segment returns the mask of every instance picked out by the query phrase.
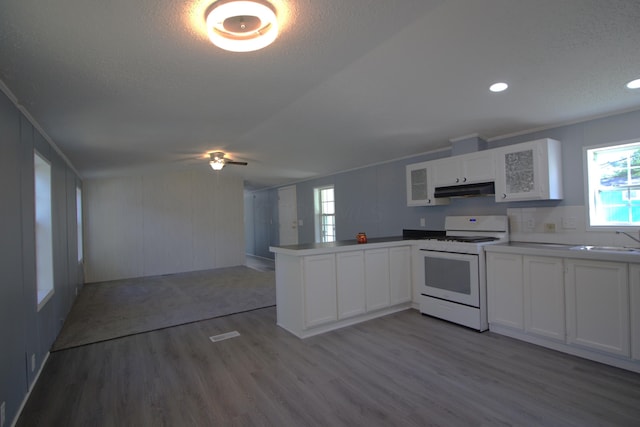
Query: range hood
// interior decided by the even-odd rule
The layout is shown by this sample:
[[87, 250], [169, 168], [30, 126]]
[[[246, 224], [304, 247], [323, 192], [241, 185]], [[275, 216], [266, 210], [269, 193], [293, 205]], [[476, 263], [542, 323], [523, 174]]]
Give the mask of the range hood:
[[483, 183], [478, 183], [441, 187], [435, 187], [434, 198], [440, 198], [465, 197], [484, 196], [495, 195], [495, 187], [494, 182], [485, 182]]

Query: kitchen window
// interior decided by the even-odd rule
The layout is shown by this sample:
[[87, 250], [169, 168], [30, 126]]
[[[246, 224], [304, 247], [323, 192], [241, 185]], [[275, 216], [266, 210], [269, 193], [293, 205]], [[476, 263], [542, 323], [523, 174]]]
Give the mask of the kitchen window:
[[317, 187], [314, 190], [315, 222], [315, 238], [316, 242], [332, 242], [336, 240], [335, 223], [335, 211], [334, 186]]
[[640, 140], [612, 145], [585, 148], [587, 176], [587, 190], [589, 210], [589, 223], [591, 227], [640, 227]]

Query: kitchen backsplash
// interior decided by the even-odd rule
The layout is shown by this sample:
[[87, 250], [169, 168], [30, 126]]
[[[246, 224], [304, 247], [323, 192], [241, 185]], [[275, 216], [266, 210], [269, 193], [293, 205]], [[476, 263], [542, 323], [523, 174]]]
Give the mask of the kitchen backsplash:
[[[602, 245], [638, 247], [640, 244], [621, 234], [616, 234], [615, 229], [607, 230], [587, 230], [586, 206], [560, 206], [558, 207], [530, 208], [513, 208], [507, 209], [510, 227], [510, 237], [511, 241], [571, 244]], [[637, 237], [637, 231], [630, 233]]]

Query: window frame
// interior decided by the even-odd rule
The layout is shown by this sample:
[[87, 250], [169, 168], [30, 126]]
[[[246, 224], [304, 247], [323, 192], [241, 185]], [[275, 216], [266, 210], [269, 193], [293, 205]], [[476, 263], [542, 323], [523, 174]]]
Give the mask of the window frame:
[[82, 214], [83, 216], [82, 203], [82, 189], [80, 186], [76, 186], [76, 212], [77, 252], [77, 258], [78, 264], [82, 264], [84, 259], [83, 231], [83, 221]]
[[[326, 186], [314, 187], [314, 205], [315, 239], [316, 243], [324, 243], [335, 242], [337, 237], [335, 220], [336, 216], [335, 211], [335, 189], [334, 185], [324, 185]], [[323, 206], [322, 191], [326, 190], [331, 189], [333, 193], [333, 213], [329, 214], [323, 213], [322, 206]], [[326, 217], [333, 217], [333, 240], [324, 240], [325, 233], [324, 232], [324, 226], [325, 222], [322, 220]]]
[[[55, 292], [53, 250], [53, 172], [51, 162], [44, 156], [34, 149], [33, 153], [34, 169], [34, 235], [35, 239], [36, 294], [37, 311], [40, 311], [53, 296]], [[44, 178], [46, 182], [48, 195], [39, 193], [39, 181]], [[48, 212], [42, 212], [42, 195], [48, 204]], [[46, 217], [43, 230], [39, 217], [44, 214]], [[40, 176], [42, 166], [46, 168], [46, 177]], [[39, 198], [41, 202], [39, 210]]]
[[[602, 223], [594, 223], [593, 218], [597, 218], [597, 206], [594, 204], [595, 194], [599, 186], [596, 182], [598, 176], [590, 176], [590, 152], [594, 150], [612, 149], [629, 145], [636, 144], [638, 149], [640, 149], [640, 137], [628, 140], [604, 143], [600, 144], [583, 147], [583, 157], [584, 189], [586, 220], [586, 227], [588, 231], [609, 231], [617, 229], [624, 229], [628, 231], [640, 230], [640, 221], [636, 224], [628, 222], [621, 222], [604, 224]], [[630, 185], [626, 186], [627, 190], [632, 191], [640, 191], [640, 184], [636, 185]], [[631, 205], [626, 208], [631, 210]]]

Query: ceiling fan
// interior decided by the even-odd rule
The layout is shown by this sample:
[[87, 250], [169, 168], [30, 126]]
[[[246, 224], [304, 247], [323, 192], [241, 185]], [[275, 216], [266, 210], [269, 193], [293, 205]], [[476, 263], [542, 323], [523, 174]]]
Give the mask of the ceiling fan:
[[234, 161], [230, 159], [224, 157], [226, 153], [220, 152], [213, 152], [209, 154], [210, 158], [210, 165], [213, 170], [221, 170], [224, 166], [228, 164], [233, 165], [246, 165], [249, 163], [245, 162]]

